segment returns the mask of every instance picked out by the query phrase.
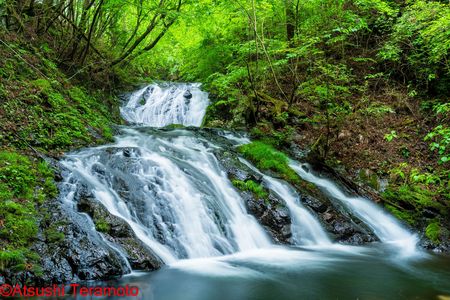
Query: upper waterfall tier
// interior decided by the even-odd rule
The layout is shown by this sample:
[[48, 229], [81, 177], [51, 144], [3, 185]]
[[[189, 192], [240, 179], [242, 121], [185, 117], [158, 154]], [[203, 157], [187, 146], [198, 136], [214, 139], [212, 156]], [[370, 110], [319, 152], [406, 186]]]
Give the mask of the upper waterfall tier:
[[155, 127], [163, 127], [172, 124], [180, 124], [186, 126], [200, 126], [206, 111], [209, 102], [207, 93], [200, 90], [200, 84], [192, 83], [187, 84], [181, 83], [162, 83], [158, 84], [152, 84], [132, 93], [127, 102], [121, 109], [121, 113], [125, 120], [131, 123]]

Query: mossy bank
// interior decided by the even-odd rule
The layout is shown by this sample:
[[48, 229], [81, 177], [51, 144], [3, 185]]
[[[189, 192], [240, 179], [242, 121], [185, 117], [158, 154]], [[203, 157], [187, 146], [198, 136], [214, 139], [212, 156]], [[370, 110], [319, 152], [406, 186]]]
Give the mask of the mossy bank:
[[16, 37], [1, 35], [9, 43], [0, 45], [0, 54], [2, 58], [0, 62], [0, 274], [6, 274], [11, 282], [25, 282], [41, 275], [42, 270], [41, 265], [42, 258], [33, 246], [40, 235], [49, 245], [54, 244], [65, 238], [58, 223], [47, 223], [48, 209], [43, 206], [58, 195], [58, 191], [55, 182], [58, 178], [52, 158], [57, 158], [67, 151], [91, 145], [112, 141], [112, 124], [120, 122], [118, 116], [118, 100], [110, 94], [91, 90], [67, 77], [54, 62], [55, 55], [45, 43], [40, 44], [30, 43]]

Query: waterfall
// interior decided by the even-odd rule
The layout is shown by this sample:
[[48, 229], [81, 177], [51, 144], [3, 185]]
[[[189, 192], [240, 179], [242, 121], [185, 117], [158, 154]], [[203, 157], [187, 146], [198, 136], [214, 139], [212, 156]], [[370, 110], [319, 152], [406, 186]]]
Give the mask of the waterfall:
[[[252, 215], [248, 214], [244, 201], [229, 180], [226, 173], [214, 154], [222, 149], [213, 139], [202, 137], [193, 129], [157, 129], [172, 124], [180, 124], [188, 126], [200, 126], [208, 104], [208, 94], [201, 91], [199, 84], [164, 84], [149, 85], [131, 94], [128, 100], [121, 109], [122, 116], [134, 126], [123, 127], [113, 144], [86, 149], [68, 154], [62, 163], [71, 174], [65, 178], [62, 191], [65, 201], [75, 206], [77, 191], [84, 188], [112, 214], [127, 222], [139, 239], [150, 248], [166, 263], [172, 263], [181, 259], [203, 258], [224, 256], [246, 251], [273, 247], [273, 243], [263, 228]], [[334, 199], [341, 202], [372, 229], [384, 243], [395, 244], [411, 251], [415, 248], [416, 237], [401, 227], [395, 219], [374, 204], [360, 197], [348, 197], [332, 182], [314, 175], [297, 162], [291, 162], [291, 166], [302, 178], [315, 184], [327, 192]], [[266, 186], [286, 203], [291, 215], [292, 239], [295, 245], [310, 246], [328, 246], [333, 245], [320, 223], [312, 213], [302, 205], [296, 192], [289, 184], [261, 173], [254, 166], [243, 160], [249, 167], [261, 175]], [[222, 132], [216, 135], [237, 144], [249, 142], [247, 138]]]
[[[243, 201], [228, 179], [212, 151], [219, 147], [208, 141], [197, 137], [187, 130], [167, 131], [140, 127], [122, 129], [122, 134], [117, 136], [114, 144], [87, 149], [74, 153], [68, 154], [62, 164], [73, 174], [67, 182], [72, 185], [72, 191], [83, 184], [87, 186], [97, 200], [105, 206], [110, 213], [123, 219], [129, 224], [139, 238], [167, 263], [184, 258], [198, 258], [222, 255], [270, 246], [271, 242], [266, 233], [253, 216], [248, 214]], [[128, 121], [158, 127], [176, 122], [187, 125], [199, 125], [206, 109], [207, 95], [199, 90], [198, 85], [177, 84], [164, 86], [151, 85], [131, 95], [130, 100], [122, 110], [123, 115]], [[188, 89], [192, 95], [192, 100], [187, 104], [185, 100]], [[145, 104], [139, 105], [140, 98], [145, 99]]]
[[121, 113], [125, 120], [131, 123], [155, 127], [162, 127], [172, 124], [179, 124], [187, 126], [200, 126], [208, 104], [208, 94], [200, 90], [200, 84], [188, 84], [163, 83], [159, 84], [153, 84], [145, 87], [131, 94], [127, 103], [121, 109]]
[[392, 216], [374, 203], [369, 200], [362, 197], [352, 197], [348, 196], [334, 183], [327, 179], [314, 175], [307, 164], [300, 164], [294, 161], [290, 161], [290, 166], [301, 178], [316, 185], [329, 195], [333, 199], [340, 202], [351, 211], [356, 216], [371, 228], [373, 231], [383, 243], [391, 245], [401, 250], [403, 255], [410, 255], [416, 253], [416, 246], [418, 241], [418, 237], [407, 230]]

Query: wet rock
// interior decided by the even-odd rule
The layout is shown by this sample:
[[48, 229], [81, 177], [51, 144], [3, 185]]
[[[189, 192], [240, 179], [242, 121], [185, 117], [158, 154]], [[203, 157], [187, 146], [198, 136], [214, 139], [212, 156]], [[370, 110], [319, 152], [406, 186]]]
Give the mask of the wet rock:
[[[366, 244], [377, 240], [373, 232], [341, 205], [324, 194], [314, 185], [303, 182], [294, 187], [300, 196], [300, 200], [304, 206], [310, 210], [317, 218], [329, 234], [332, 240], [339, 243], [357, 245]], [[275, 241], [282, 243], [291, 243], [290, 239], [291, 235], [290, 228], [291, 221], [289, 211], [286, 207], [283, 199], [278, 199], [273, 193], [269, 192], [268, 200], [258, 199], [250, 192], [240, 193], [246, 202], [247, 210], [258, 219], [258, 220], [267, 230]], [[261, 176], [251, 170], [237, 159], [237, 154], [231, 151], [215, 151], [216, 156], [226, 171], [230, 179], [251, 180], [259, 183], [263, 182]], [[270, 176], [274, 175], [269, 173]]]
[[[33, 245], [32, 250], [40, 254], [41, 259], [42, 275], [37, 279], [32, 279], [32, 281], [36, 281], [41, 284], [75, 282], [83, 280], [103, 280], [122, 275], [128, 271], [122, 258], [114, 251], [94, 232], [90, 228], [85, 215], [78, 214], [69, 209], [62, 203], [57, 200], [53, 200], [47, 202], [42, 209], [44, 216], [42, 217], [38, 241]], [[58, 237], [56, 240], [49, 232], [58, 232]], [[19, 282], [26, 282], [23, 277]]]
[[143, 95], [143, 96], [144, 99], [148, 99], [153, 92], [154, 91], [154, 87], [153, 86], [149, 86], [145, 91]]
[[193, 96], [191, 92], [189, 91], [191, 90], [186, 90], [183, 95], [184, 98], [188, 99], [192, 99]]
[[78, 204], [78, 209], [82, 212], [87, 213], [93, 220], [97, 224], [102, 224], [100, 229], [107, 240], [119, 247], [125, 254], [128, 261], [133, 269], [149, 271], [158, 269], [164, 264], [151, 249], [141, 241], [138, 238], [128, 223], [122, 219], [111, 214], [107, 210], [100, 202], [93, 198], [85, 197], [87, 198], [81, 198]]
[[302, 195], [301, 200], [304, 206], [309, 208], [315, 213], [327, 232], [331, 234], [334, 241], [345, 244], [358, 245], [366, 244], [377, 240], [376, 236], [361, 222], [344, 209], [344, 208], [336, 203], [334, 203], [324, 196], [319, 198], [317, 198], [307, 194], [304, 190], [297, 191]]
[[[327, 204], [324, 203], [315, 198], [306, 195], [302, 195], [304, 196], [301, 196], [301, 201], [307, 206], [313, 209], [315, 212], [320, 213], [324, 213], [326, 212], [328, 207]], [[331, 216], [330, 214], [327, 215]]]
[[[253, 215], [272, 237], [275, 242], [285, 244], [289, 244], [292, 235], [291, 230], [291, 221], [288, 209], [287, 209], [283, 200], [278, 198], [267, 189], [268, 195], [266, 199], [261, 199], [252, 193], [247, 191], [239, 191], [238, 191], [245, 202], [248, 212]], [[223, 167], [226, 171], [229, 178], [243, 181], [248, 180], [252, 180], [260, 184], [262, 183], [262, 176], [256, 173], [240, 162], [235, 153], [231, 151], [216, 151], [215, 154]]]
[[290, 243], [290, 237], [292, 236], [291, 229], [291, 221], [289, 213], [283, 202], [272, 195], [269, 195], [269, 200], [255, 198], [250, 192], [244, 192], [240, 194], [244, 198], [248, 212], [255, 216], [261, 225], [263, 225], [268, 232], [276, 242], [284, 244]]

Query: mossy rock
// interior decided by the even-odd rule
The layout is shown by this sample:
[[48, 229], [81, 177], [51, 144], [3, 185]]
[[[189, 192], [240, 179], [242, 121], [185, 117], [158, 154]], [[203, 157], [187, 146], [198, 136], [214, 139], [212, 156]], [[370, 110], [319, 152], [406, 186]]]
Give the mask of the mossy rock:
[[166, 129], [182, 129], [186, 127], [182, 124], [171, 124], [164, 127]]
[[0, 151], [0, 219], [2, 222], [0, 226], [0, 269], [22, 269], [23, 266], [30, 270], [38, 265], [39, 261], [39, 256], [28, 248], [37, 237], [38, 231], [38, 221], [40, 213], [38, 207], [45, 199], [56, 197], [57, 189], [54, 183], [54, 174], [47, 163], [43, 161], [32, 160], [26, 156], [16, 152], [10, 151]]
[[440, 241], [441, 230], [441, 226], [439, 222], [437, 221], [433, 221], [426, 227], [425, 232], [426, 237], [432, 241], [433, 242], [438, 244]]
[[237, 188], [242, 191], [249, 191], [253, 193], [256, 196], [261, 199], [267, 199], [269, 194], [267, 190], [260, 184], [252, 180], [245, 180], [245, 181], [234, 179], [236, 180], [232, 180], [233, 185]]
[[439, 194], [428, 190], [418, 186], [405, 185], [398, 187], [391, 187], [382, 194], [385, 206], [395, 217], [416, 228], [422, 229], [426, 237], [435, 244], [439, 246], [447, 232], [441, 221], [445, 220], [449, 214], [449, 208], [445, 203], [438, 201]]
[[287, 156], [283, 153], [277, 150], [272, 146], [265, 143], [261, 141], [253, 141], [255, 142], [238, 147], [238, 151], [247, 159], [251, 161], [261, 170], [265, 171], [269, 170], [275, 173], [280, 177], [292, 183], [299, 183], [300, 179], [293, 169], [288, 166], [289, 160]]

